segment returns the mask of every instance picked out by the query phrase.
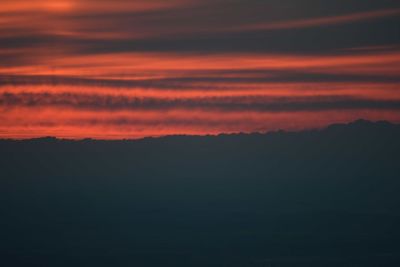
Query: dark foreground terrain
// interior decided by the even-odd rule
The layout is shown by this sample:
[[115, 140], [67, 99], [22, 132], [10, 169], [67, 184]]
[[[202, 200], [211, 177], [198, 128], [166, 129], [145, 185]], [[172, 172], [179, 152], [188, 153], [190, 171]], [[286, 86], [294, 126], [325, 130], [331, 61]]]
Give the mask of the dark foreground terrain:
[[400, 266], [400, 126], [382, 122], [358, 121], [347, 125], [334, 125], [323, 130], [294, 133], [279, 132], [266, 134], [238, 135], [223, 135], [216, 137], [188, 137], [182, 136], [132, 141], [69, 141], [50, 138], [21, 141], [0, 140], [0, 266], [256, 266]]

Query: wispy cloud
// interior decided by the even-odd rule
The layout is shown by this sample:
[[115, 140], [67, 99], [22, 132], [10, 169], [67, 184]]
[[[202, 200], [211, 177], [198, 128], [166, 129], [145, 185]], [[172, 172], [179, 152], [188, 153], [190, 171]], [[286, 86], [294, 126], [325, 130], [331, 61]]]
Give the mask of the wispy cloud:
[[289, 29], [306, 28], [326, 26], [333, 25], [337, 25], [363, 21], [397, 16], [400, 15], [400, 8], [393, 8], [391, 9], [387, 9], [353, 13], [342, 15], [319, 17], [298, 19], [294, 20], [283, 21], [273, 22], [261, 24], [247, 25], [237, 29], [238, 30], [278, 30]]

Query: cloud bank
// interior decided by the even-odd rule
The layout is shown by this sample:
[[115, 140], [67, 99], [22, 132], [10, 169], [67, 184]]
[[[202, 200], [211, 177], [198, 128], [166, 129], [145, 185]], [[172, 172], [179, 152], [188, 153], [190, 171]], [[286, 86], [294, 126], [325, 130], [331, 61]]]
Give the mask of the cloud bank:
[[341, 0], [328, 3], [314, 0], [248, 1], [234, 0], [113, 1], [73, 0], [4, 0], [0, 5], [0, 137], [34, 137], [46, 135], [75, 138], [89, 137], [110, 138], [129, 138], [169, 134], [215, 134], [223, 132], [246, 132], [279, 129], [298, 129], [317, 127], [336, 122], [343, 122], [363, 117], [367, 119], [383, 119], [400, 122], [399, 100], [400, 43], [399, 26], [400, 3], [389, 0], [375, 1]]

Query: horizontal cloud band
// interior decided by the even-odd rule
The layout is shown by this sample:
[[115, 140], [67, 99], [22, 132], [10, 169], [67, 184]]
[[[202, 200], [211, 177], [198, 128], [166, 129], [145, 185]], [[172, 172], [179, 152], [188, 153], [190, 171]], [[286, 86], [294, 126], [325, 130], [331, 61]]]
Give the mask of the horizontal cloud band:
[[381, 100], [361, 98], [345, 96], [336, 96], [282, 97], [246, 96], [230, 97], [210, 97], [188, 98], [174, 98], [140, 97], [134, 97], [103, 95], [87, 95], [67, 93], [56, 94], [46, 93], [22, 93], [18, 94], [6, 93], [0, 94], [0, 106], [9, 108], [22, 106], [27, 107], [66, 106], [80, 109], [103, 110], [122, 110], [126, 109], [143, 110], [195, 109], [209, 109], [220, 110], [228, 112], [241, 110], [254, 111], [283, 112], [281, 111], [308, 111], [350, 109], [381, 109], [396, 110], [400, 109], [400, 100]]

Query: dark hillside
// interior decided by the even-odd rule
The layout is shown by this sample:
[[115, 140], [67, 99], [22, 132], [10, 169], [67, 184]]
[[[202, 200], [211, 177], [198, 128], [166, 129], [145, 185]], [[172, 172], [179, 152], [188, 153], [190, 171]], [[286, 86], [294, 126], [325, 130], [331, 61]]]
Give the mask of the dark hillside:
[[334, 125], [322, 130], [243, 135], [222, 135], [214, 137], [178, 136], [130, 141], [60, 140], [49, 138], [20, 141], [0, 140], [0, 166], [1, 170], [0, 191], [0, 262], [4, 266], [400, 266], [400, 126], [384, 122], [360, 121], [344, 125]]

